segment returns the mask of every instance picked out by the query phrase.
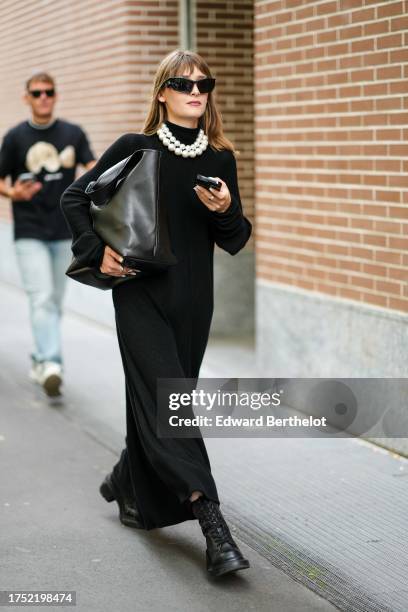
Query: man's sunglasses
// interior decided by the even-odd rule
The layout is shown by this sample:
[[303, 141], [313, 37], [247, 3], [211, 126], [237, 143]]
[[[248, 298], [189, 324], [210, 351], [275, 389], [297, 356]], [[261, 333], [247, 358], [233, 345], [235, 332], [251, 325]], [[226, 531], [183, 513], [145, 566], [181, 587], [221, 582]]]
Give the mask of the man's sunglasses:
[[169, 87], [178, 92], [187, 93], [191, 93], [195, 84], [197, 84], [198, 89], [200, 93], [209, 93], [214, 89], [215, 85], [215, 78], [206, 78], [195, 81], [185, 77], [171, 77], [164, 82], [162, 86], [165, 87]]
[[29, 92], [28, 92], [32, 97], [36, 98], [40, 98], [40, 97], [42, 93], [46, 94], [47, 97], [51, 97], [50, 98], [55, 96], [55, 89], [51, 88], [53, 89], [39, 90], [29, 90]]

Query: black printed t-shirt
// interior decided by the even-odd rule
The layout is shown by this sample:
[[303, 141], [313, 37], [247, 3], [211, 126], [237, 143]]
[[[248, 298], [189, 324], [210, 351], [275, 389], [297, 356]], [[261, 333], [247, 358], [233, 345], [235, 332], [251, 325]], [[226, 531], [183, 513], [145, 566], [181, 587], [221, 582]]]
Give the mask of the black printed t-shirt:
[[0, 151], [0, 178], [11, 177], [13, 184], [21, 173], [34, 172], [36, 179], [44, 185], [30, 201], [12, 201], [14, 225], [14, 239], [23, 238], [33, 238], [43, 240], [68, 239], [72, 237], [60, 207], [60, 199], [63, 192], [75, 179], [77, 165], [87, 163], [95, 158], [85, 133], [80, 126], [58, 118], [49, 127], [35, 127], [28, 121], [24, 121], [11, 129], [5, 134]]

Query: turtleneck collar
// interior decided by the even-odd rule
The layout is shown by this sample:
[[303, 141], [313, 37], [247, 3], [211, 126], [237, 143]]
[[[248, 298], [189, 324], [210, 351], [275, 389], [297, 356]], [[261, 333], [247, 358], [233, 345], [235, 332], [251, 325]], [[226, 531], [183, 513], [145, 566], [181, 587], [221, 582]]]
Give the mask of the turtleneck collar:
[[168, 120], [164, 120], [170, 130], [174, 136], [182, 142], [182, 143], [189, 144], [193, 143], [196, 139], [200, 130], [200, 125], [195, 128], [191, 128], [179, 125]]

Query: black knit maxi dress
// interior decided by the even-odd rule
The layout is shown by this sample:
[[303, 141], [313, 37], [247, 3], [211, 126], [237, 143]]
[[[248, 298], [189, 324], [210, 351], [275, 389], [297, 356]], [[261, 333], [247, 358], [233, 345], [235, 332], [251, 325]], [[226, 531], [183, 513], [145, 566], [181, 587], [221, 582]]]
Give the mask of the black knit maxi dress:
[[[203, 438], [161, 438], [156, 435], [156, 378], [197, 378], [207, 344], [213, 311], [213, 263], [214, 243], [233, 255], [243, 248], [251, 234], [252, 225], [243, 215], [237, 179], [236, 162], [231, 150], [214, 151], [210, 146], [196, 158], [184, 158], [168, 150], [156, 135], [129, 133], [118, 138], [104, 153], [94, 168], [84, 174], [65, 191], [61, 199], [61, 207], [73, 234], [72, 252], [85, 263], [97, 266], [101, 264], [105, 245], [93, 231], [89, 210], [89, 197], [83, 192], [90, 180], [94, 180], [105, 170], [138, 149], [146, 148], [162, 150], [160, 169], [160, 196], [165, 204], [172, 250], [177, 259], [177, 264], [154, 276], [135, 278], [123, 283], [112, 290], [118, 340], [124, 369], [126, 385], [126, 445], [113, 472], [127, 501], [137, 507], [145, 529], [163, 527], [194, 518], [189, 498], [194, 490], [202, 491], [210, 500], [220, 503]], [[197, 173], [222, 178], [230, 190], [232, 201], [228, 210], [223, 213], [209, 210], [200, 200], [193, 189]], [[182, 143], [190, 144], [195, 141], [200, 128], [189, 128], [166, 121], [170, 130]]]

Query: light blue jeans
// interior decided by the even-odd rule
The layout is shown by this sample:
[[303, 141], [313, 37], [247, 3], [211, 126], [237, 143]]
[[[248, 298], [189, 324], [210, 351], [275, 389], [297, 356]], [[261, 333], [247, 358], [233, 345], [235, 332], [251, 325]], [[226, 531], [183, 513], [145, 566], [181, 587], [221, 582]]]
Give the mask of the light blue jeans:
[[71, 247], [71, 240], [64, 240], [46, 241], [28, 238], [20, 238], [15, 241], [15, 249], [23, 286], [28, 297], [31, 325], [35, 346], [35, 351], [31, 356], [36, 362], [50, 361], [62, 364], [61, 337], [61, 327], [62, 305], [67, 279], [65, 272], [72, 258]]

